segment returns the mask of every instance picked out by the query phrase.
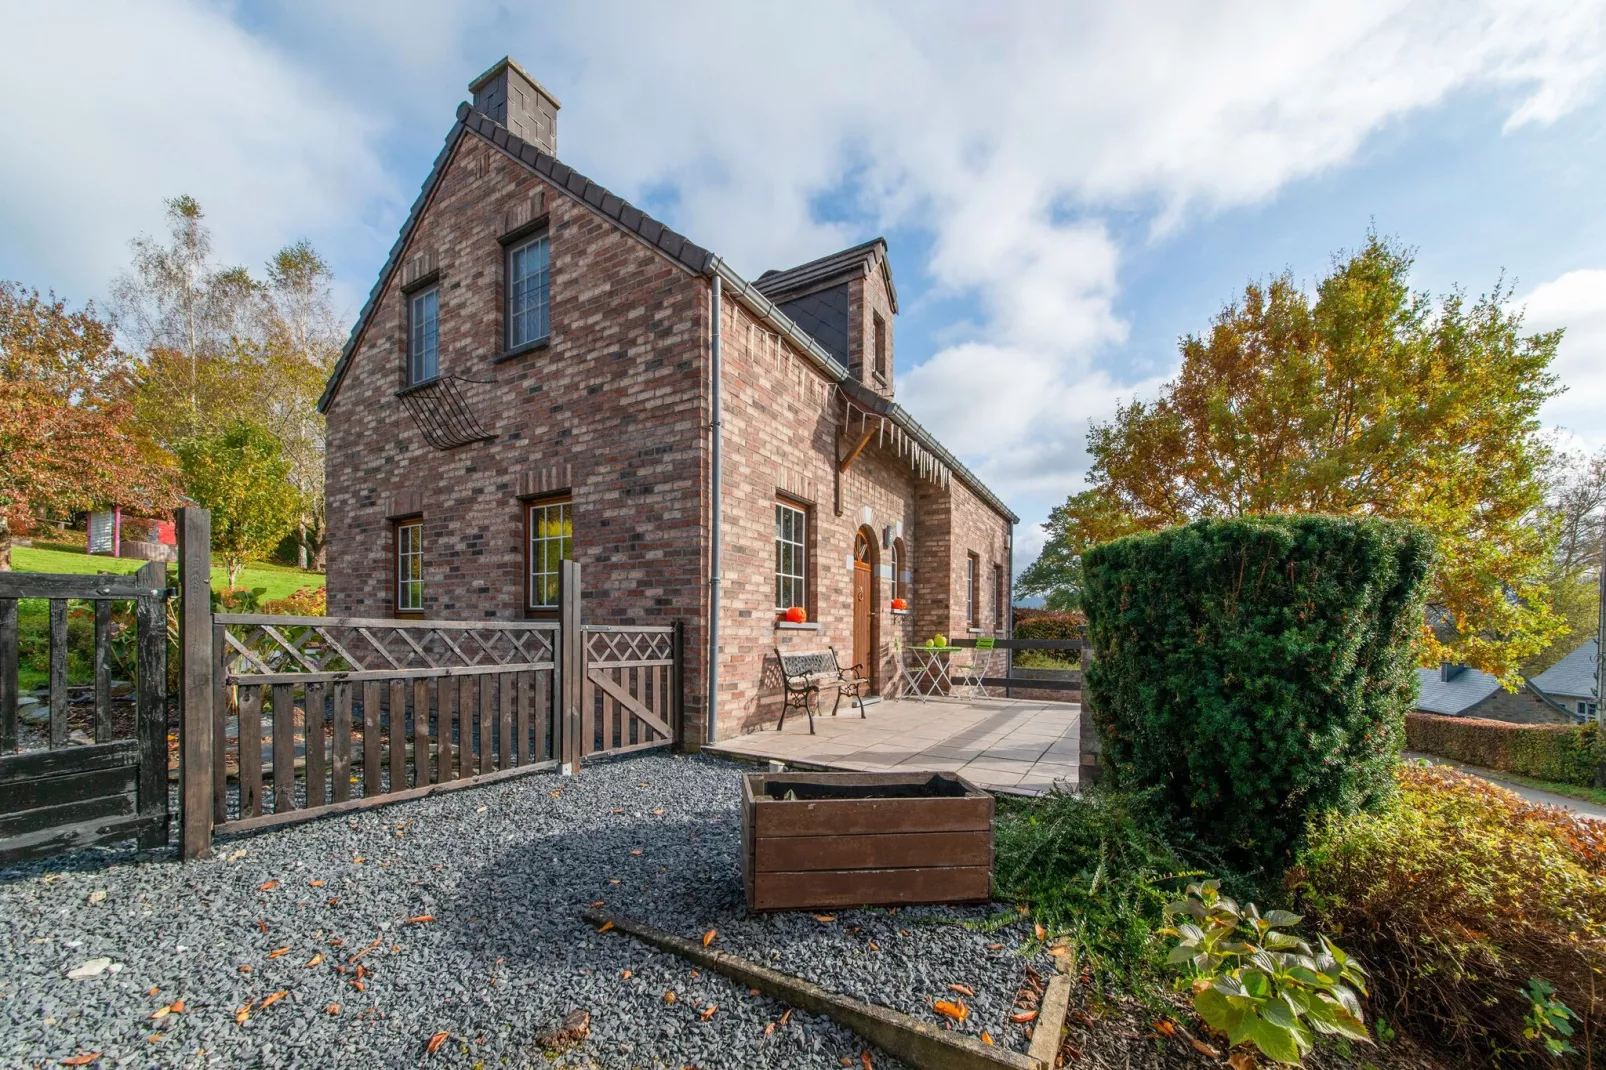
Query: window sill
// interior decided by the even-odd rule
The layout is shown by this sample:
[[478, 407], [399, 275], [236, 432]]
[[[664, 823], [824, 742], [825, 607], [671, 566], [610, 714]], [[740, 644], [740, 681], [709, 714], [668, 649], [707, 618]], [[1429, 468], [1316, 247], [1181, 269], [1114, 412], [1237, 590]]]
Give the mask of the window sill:
[[550, 334], [538, 339], [507, 350], [491, 358], [493, 364], [505, 362], [532, 352], [548, 348], [552, 342]]
[[784, 621], [776, 621], [774, 630], [819, 631], [822, 626], [817, 622], [807, 622], [799, 623]]
[[906, 609], [890, 609], [890, 615], [897, 617], [906, 617], [910, 615], [911, 611]]
[[967, 628], [967, 634], [974, 635], [983, 635], [987, 634], [987, 630], [985, 629], [975, 627]]
[[431, 378], [408, 384], [396, 392], [395, 396], [399, 398], [437, 384], [441, 378], [438, 374]]

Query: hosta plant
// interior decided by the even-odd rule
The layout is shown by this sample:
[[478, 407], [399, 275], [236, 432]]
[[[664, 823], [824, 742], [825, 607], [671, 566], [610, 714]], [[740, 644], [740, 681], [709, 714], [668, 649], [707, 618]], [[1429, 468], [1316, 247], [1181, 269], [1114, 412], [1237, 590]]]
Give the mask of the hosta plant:
[[1286, 930], [1302, 921], [1299, 915], [1275, 909], [1262, 916], [1253, 903], [1241, 908], [1232, 898], [1220, 894], [1217, 880], [1187, 885], [1186, 898], [1165, 906], [1166, 926], [1159, 931], [1177, 941], [1166, 961], [1186, 972], [1178, 987], [1192, 990], [1194, 1009], [1208, 1025], [1226, 1035], [1231, 1046], [1250, 1044], [1276, 1062], [1299, 1064], [1319, 1033], [1370, 1042], [1357, 993], [1365, 994], [1365, 970], [1324, 936], [1318, 936], [1319, 950]]

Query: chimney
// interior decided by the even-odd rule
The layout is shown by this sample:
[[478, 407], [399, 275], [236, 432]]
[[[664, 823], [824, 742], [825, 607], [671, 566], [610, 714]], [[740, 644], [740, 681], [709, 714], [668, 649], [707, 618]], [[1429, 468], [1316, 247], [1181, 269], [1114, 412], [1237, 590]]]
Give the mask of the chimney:
[[555, 156], [556, 113], [560, 106], [559, 102], [514, 61], [509, 57], [504, 57], [470, 84], [469, 88], [473, 95], [473, 107], [507, 128], [511, 133], [550, 155]]

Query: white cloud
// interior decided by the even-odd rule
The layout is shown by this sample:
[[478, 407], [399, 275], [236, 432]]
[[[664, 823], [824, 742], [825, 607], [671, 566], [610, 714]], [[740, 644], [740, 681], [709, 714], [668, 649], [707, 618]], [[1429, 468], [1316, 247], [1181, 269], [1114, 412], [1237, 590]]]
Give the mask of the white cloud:
[[384, 212], [386, 233], [368, 228], [374, 202], [395, 201], [397, 187], [369, 146], [380, 124], [325, 93], [316, 77], [231, 23], [217, 8], [155, 2], [136, 5], [8, 5], [0, 48], [0, 96], [9, 102], [0, 112], [0, 204], [0, 275], [55, 288], [77, 301], [103, 292], [108, 281], [128, 260], [127, 240], [139, 231], [162, 231], [162, 199], [186, 192], [200, 200], [215, 230], [219, 258], [258, 268], [280, 245], [313, 233], [389, 248], [394, 211]]
[[1578, 445], [1590, 451], [1606, 446], [1606, 269], [1573, 270], [1541, 285], [1514, 303], [1526, 309], [1525, 327], [1530, 330], [1566, 329], [1553, 369], [1567, 391], [1546, 403], [1541, 413], [1546, 422], [1561, 429]]

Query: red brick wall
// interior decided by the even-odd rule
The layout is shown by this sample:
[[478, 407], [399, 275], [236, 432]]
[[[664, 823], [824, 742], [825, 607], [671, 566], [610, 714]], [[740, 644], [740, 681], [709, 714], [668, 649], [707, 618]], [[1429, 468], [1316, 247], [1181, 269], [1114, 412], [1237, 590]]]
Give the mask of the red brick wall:
[[[524, 593], [523, 492], [572, 487], [575, 557], [582, 563], [585, 619], [598, 623], [687, 621], [687, 652], [704, 649], [706, 410], [708, 285], [567, 196], [547, 190], [551, 244], [551, 345], [503, 362], [503, 247], [509, 215], [542, 191], [545, 181], [472, 134], [463, 136], [403, 254], [403, 264], [431, 255], [440, 271], [440, 372], [493, 383], [462, 386], [479, 421], [497, 438], [444, 452], [430, 448], [395, 394], [403, 382], [405, 305], [397, 277], [388, 286], [328, 413], [329, 612], [336, 615], [391, 615], [391, 512], [420, 510], [424, 521], [425, 615], [446, 618], [509, 618], [521, 615]], [[702, 658], [687, 657], [688, 721], [700, 732], [703, 705]]]

